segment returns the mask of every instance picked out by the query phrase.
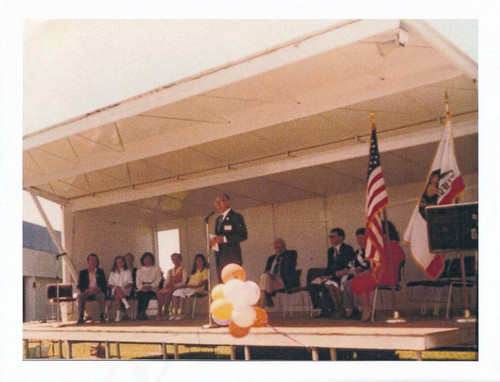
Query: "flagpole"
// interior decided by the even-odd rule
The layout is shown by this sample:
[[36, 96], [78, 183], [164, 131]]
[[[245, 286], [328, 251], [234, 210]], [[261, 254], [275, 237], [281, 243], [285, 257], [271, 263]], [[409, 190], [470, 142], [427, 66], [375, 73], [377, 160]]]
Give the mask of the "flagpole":
[[446, 116], [447, 120], [451, 120], [451, 114], [450, 110], [449, 103], [448, 93], [446, 91], [445, 93], [445, 106]]
[[[461, 269], [462, 289], [462, 295], [464, 302], [464, 317], [457, 318], [457, 322], [476, 322], [476, 318], [470, 315], [469, 303], [466, 288], [467, 282], [465, 273], [465, 269], [464, 252], [460, 250], [460, 265]], [[445, 91], [445, 106], [447, 123], [451, 121], [451, 115], [449, 103], [448, 93]], [[477, 258], [477, 250], [476, 252], [476, 260]], [[455, 204], [457, 201], [455, 198]]]
[[370, 118], [371, 128], [370, 128], [371, 130], [375, 129], [376, 125], [375, 127], [375, 113], [371, 112], [373, 113], [370, 113]]
[[[394, 275], [394, 265], [392, 259], [392, 252], [391, 250], [389, 233], [387, 215], [386, 208], [383, 208], [382, 213], [383, 223], [385, 230], [384, 238], [385, 246], [387, 250], [387, 254], [389, 262], [390, 275], [391, 285], [392, 303], [393, 311], [393, 318], [386, 320], [387, 323], [397, 323], [406, 322], [405, 319], [400, 318], [399, 312], [397, 308], [395, 284]], [[371, 130], [375, 129], [375, 114], [370, 112], [370, 116]]]
[[387, 250], [388, 260], [389, 258], [389, 264], [391, 279], [392, 302], [394, 314], [396, 318], [397, 308], [396, 295], [395, 290], [394, 269], [394, 265], [392, 259], [392, 253], [390, 243], [389, 230], [388, 226], [386, 209], [384, 208], [382, 212], [384, 228], [385, 232], [384, 236], [385, 246]]

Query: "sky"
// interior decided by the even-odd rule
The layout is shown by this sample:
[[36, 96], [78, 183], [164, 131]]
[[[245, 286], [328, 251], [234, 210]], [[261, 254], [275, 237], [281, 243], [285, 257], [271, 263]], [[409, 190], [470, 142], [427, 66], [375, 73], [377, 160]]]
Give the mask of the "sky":
[[[455, 43], [480, 63], [480, 92], [489, 96], [481, 98], [481, 129], [495, 128], [500, 86], [498, 79], [498, 44], [495, 36], [499, 36], [497, 16], [500, 6], [492, 2], [456, 0], [452, 3], [435, 1], [352, 1], [343, 3], [328, 1], [268, 1], [238, 2], [221, 1], [199, 2], [184, 0], [180, 6], [164, 1], [145, 1], [45, 0], [0, 0], [0, 175], [3, 181], [2, 213], [3, 219], [1, 235], [5, 256], [4, 270], [20, 269], [21, 221], [28, 215], [41, 225], [37, 211], [30, 206], [30, 197], [21, 197], [22, 181], [22, 135], [164, 85], [181, 78], [261, 50], [263, 43], [273, 45], [331, 24], [333, 20], [349, 18], [406, 18], [435, 19], [432, 24], [455, 39], [457, 21], [437, 19], [478, 19], [458, 28], [461, 33]], [[22, 319], [9, 311], [9, 318], [3, 308], [0, 312], [0, 358], [8, 353], [15, 357], [11, 362], [18, 367], [0, 369], [0, 380], [57, 380], [54, 369], [43, 370], [38, 363], [25, 362], [21, 365], [17, 356], [22, 351], [18, 325]], [[500, 375], [495, 356], [499, 352], [481, 352], [481, 371], [454, 364], [455, 371], [465, 379], [483, 380], [492, 375]], [[122, 381], [135, 380], [134, 365], [101, 363], [92, 365], [95, 375], [103, 376], [122, 371]], [[219, 370], [218, 381], [228, 380], [236, 375], [248, 378], [256, 372], [255, 364], [237, 363], [237, 370]], [[391, 364], [391, 372], [417, 379], [426, 374], [422, 368], [414, 368], [407, 364]], [[74, 373], [74, 363], [57, 363], [57, 375], [72, 375], [73, 381], [88, 380], [87, 373]], [[188, 380], [196, 380], [179, 365], [169, 364], [171, 375]], [[59, 207], [46, 207], [55, 230], [61, 224]], [[123, 19], [145, 19], [152, 20], [138, 28], [124, 28]], [[322, 363], [315, 366], [316, 377], [333, 375], [329, 364]], [[145, 375], [164, 375], [163, 365], [151, 362]], [[304, 376], [288, 363], [287, 381], [303, 380]], [[482, 190], [496, 188], [492, 176], [481, 180], [480, 200], [484, 201]], [[481, 155], [490, 155], [495, 146], [481, 140], [484, 134], [480, 134]], [[13, 286], [10, 278], [0, 277], [0, 290], [7, 290]], [[367, 373], [374, 380], [390, 380], [387, 368], [383, 374]], [[494, 280], [483, 279], [482, 287], [496, 290]], [[62, 19], [94, 19], [82, 25], [67, 22]], [[345, 379], [363, 380], [358, 373], [343, 374]], [[335, 364], [335, 372], [346, 372], [346, 365]], [[359, 373], [371, 365], [356, 364]], [[12, 291], [18, 301], [22, 300], [21, 291]], [[168, 26], [154, 19], [172, 19]], [[440, 368], [438, 362], [424, 368]], [[15, 378], [17, 371], [21, 369], [23, 378]], [[312, 19], [293, 23], [289, 19], [299, 19]], [[212, 19], [226, 22], [194, 21]], [[96, 19], [114, 19], [104, 23]], [[283, 19], [277, 23], [265, 19]], [[492, 214], [497, 213], [497, 208], [490, 208]], [[23, 53], [27, 59], [23, 68]], [[306, 371], [308, 365], [300, 365]]]

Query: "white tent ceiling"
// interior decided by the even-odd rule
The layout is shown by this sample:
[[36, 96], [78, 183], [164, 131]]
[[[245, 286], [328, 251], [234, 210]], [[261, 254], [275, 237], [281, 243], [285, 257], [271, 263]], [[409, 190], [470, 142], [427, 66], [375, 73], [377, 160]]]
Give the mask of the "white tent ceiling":
[[[424, 24], [416, 21], [382, 20], [351, 21], [247, 58], [178, 82], [24, 137], [23, 187], [60, 203], [67, 203], [75, 210], [105, 207], [116, 216], [141, 213], [148, 219], [163, 220], [204, 214], [211, 210], [214, 195], [222, 191], [231, 194], [239, 208], [317, 197], [363, 189], [367, 170], [367, 139], [370, 127], [369, 113], [375, 112], [384, 172], [389, 186], [424, 180], [438, 140], [440, 120], [444, 115], [444, 93], [448, 92], [455, 129], [458, 162], [463, 174], [477, 173], [477, 65]], [[400, 45], [396, 39], [401, 30], [408, 33], [408, 42]]]

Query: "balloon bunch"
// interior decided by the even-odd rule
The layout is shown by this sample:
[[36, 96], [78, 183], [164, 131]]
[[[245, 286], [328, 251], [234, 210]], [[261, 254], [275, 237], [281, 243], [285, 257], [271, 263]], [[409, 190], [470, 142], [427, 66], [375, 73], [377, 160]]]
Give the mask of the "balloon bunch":
[[246, 336], [252, 327], [261, 327], [266, 325], [268, 321], [268, 317], [265, 310], [257, 306], [253, 306], [259, 301], [260, 295], [260, 288], [255, 282], [246, 280], [246, 274], [243, 268], [237, 264], [232, 263], [225, 266], [221, 272], [221, 278], [223, 283], [215, 286], [211, 292], [212, 302], [210, 308], [210, 312], [214, 321], [221, 326], [228, 326], [229, 332], [233, 337], [240, 338]]

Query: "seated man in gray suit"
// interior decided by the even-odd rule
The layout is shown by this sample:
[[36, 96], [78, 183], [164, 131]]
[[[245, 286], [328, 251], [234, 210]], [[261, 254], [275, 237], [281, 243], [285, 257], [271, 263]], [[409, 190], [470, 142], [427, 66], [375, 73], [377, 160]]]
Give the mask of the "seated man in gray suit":
[[258, 306], [263, 307], [266, 305], [271, 307], [274, 306], [272, 296], [275, 291], [292, 288], [299, 285], [300, 281], [297, 277], [296, 267], [297, 263], [297, 252], [294, 250], [287, 250], [285, 241], [281, 238], [276, 238], [274, 241], [275, 254], [271, 255], [267, 260], [267, 261], [264, 273], [260, 276], [260, 283], [261, 297]]

